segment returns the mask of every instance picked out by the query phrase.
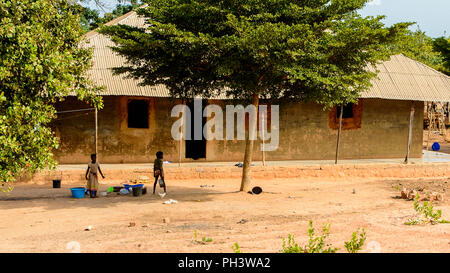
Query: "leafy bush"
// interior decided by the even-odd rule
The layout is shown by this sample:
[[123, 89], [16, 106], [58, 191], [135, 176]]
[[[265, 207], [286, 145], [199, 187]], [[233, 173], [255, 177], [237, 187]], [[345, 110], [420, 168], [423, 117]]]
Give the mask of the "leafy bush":
[[335, 253], [339, 248], [333, 248], [330, 244], [326, 244], [325, 241], [329, 234], [330, 224], [323, 225], [322, 230], [322, 235], [318, 236], [315, 235], [315, 230], [312, 222], [310, 219], [309, 223], [309, 227], [308, 231], [309, 241], [308, 245], [301, 247], [296, 243], [293, 236], [289, 234], [287, 244], [285, 239], [283, 237], [283, 249], [280, 251], [283, 253]]
[[283, 244], [281, 252], [284, 253], [302, 253], [304, 252], [302, 248], [298, 246], [298, 245], [295, 241], [294, 236], [290, 234], [288, 234], [288, 240], [286, 244], [286, 241], [283, 237]]
[[366, 234], [364, 229], [361, 230], [363, 231], [359, 234], [359, 229], [353, 233], [352, 236], [351, 240], [349, 242], [345, 242], [345, 247], [348, 253], [356, 253], [361, 250], [363, 245], [364, 245], [366, 238]]
[[420, 198], [419, 194], [417, 194], [414, 200], [414, 207], [415, 211], [419, 214], [420, 218], [418, 219], [410, 219], [404, 224], [408, 225], [427, 224], [429, 223], [433, 225], [435, 224], [442, 223], [450, 223], [450, 221], [443, 219], [441, 219], [442, 215], [442, 214], [441, 210], [436, 210], [435, 212], [432, 202], [424, 201], [423, 205], [420, 205], [419, 198]]

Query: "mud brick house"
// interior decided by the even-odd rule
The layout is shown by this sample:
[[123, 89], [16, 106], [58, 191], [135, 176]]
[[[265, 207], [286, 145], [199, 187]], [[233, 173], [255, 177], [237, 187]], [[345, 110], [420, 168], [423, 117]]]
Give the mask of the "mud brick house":
[[[102, 94], [105, 108], [98, 112], [98, 152], [102, 163], [138, 163], [151, 162], [156, 151], [163, 150], [166, 158], [177, 163], [180, 153], [183, 162], [194, 161], [241, 161], [243, 157], [245, 141], [175, 141], [171, 135], [171, 127], [176, 118], [171, 118], [171, 109], [181, 101], [170, 98], [168, 90], [163, 86], [139, 86], [137, 81], [112, 74], [110, 68], [120, 66], [125, 60], [114, 54], [109, 47], [114, 44], [106, 37], [94, 31], [86, 34], [86, 45], [94, 49], [93, 66], [89, 75], [98, 84], [107, 87]], [[373, 80], [373, 87], [362, 95], [357, 105], [349, 105], [344, 108], [340, 158], [345, 159], [389, 158], [405, 158], [409, 134], [411, 106], [415, 108], [412, 127], [410, 157], [419, 159], [422, 155], [423, 125], [423, 110], [425, 101], [450, 102], [450, 77], [432, 69], [423, 64], [402, 55], [397, 55], [377, 67], [380, 71], [378, 78]], [[323, 111], [322, 106], [311, 103], [287, 103], [280, 106], [279, 121], [279, 148], [272, 152], [266, 152], [266, 160], [317, 160], [334, 159], [338, 129], [338, 111], [334, 109], [330, 111]], [[78, 101], [74, 97], [57, 104], [58, 117], [53, 126], [61, 144], [55, 155], [60, 164], [83, 163], [89, 161], [89, 154], [94, 151], [95, 125], [93, 111], [83, 111], [90, 106]], [[130, 12], [108, 23], [142, 26], [145, 21], [134, 12]], [[225, 100], [210, 100], [206, 102], [224, 106], [233, 102]], [[254, 160], [262, 160], [259, 145], [255, 145]]]

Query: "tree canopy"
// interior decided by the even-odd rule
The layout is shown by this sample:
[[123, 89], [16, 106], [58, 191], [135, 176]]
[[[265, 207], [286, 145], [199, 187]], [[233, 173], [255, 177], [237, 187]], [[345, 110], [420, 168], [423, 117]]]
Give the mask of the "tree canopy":
[[450, 38], [440, 37], [441, 38], [436, 38], [433, 42], [433, 47], [435, 51], [439, 52], [442, 56], [443, 60], [442, 64], [442, 68], [439, 69], [444, 73], [448, 75], [450, 75]]
[[[386, 28], [381, 21], [384, 17], [362, 17], [356, 12], [366, 4], [367, 0], [198, 0], [146, 0], [147, 7], [136, 11], [147, 19], [147, 27], [143, 28], [120, 25], [104, 27], [101, 32], [110, 36], [117, 45], [113, 49], [128, 60], [127, 65], [115, 68], [115, 73], [122, 73], [142, 81], [144, 85], [165, 84], [174, 97], [192, 97], [197, 94], [208, 98], [221, 92], [235, 99], [251, 99], [256, 107], [260, 98], [312, 101], [328, 107], [342, 103], [356, 101], [362, 91], [366, 90], [375, 74], [367, 70], [367, 66], [389, 58], [391, 52], [390, 45], [398, 40], [410, 24], [400, 23]], [[244, 163], [243, 184], [248, 184], [247, 176], [253, 149], [253, 141], [247, 141]]]
[[[447, 72], [445, 66], [445, 41], [449, 41], [444, 38], [440, 38], [434, 39], [426, 35], [426, 33], [420, 30], [414, 31], [409, 31], [400, 39], [392, 45], [392, 54], [401, 53], [409, 57], [425, 64], [435, 69], [448, 74], [449, 70], [447, 62]], [[448, 59], [448, 52], [447, 54], [447, 61]]]
[[193, 94], [209, 95], [227, 86], [226, 92], [236, 98], [248, 98], [255, 92], [264, 97], [310, 100], [330, 106], [343, 101], [355, 100], [360, 92], [366, 89], [374, 74], [367, 71], [366, 66], [388, 58], [390, 53], [387, 45], [391, 43], [403, 32], [409, 24], [403, 23], [387, 28], [381, 22], [382, 16], [363, 18], [355, 12], [364, 6], [367, 0], [314, 0], [310, 1], [264, 0], [230, 1], [196, 0], [151, 0], [148, 7], [137, 11], [147, 18], [149, 26], [145, 29], [121, 25], [103, 28], [103, 33], [110, 35], [118, 46], [113, 49], [127, 58], [130, 65], [114, 69], [119, 73], [127, 73], [133, 77], [143, 80], [143, 84], [166, 84], [175, 96], [181, 92]]
[[93, 104], [98, 107], [102, 106], [101, 98], [95, 95], [97, 88], [84, 76], [90, 65], [91, 52], [79, 46], [83, 33], [79, 23], [79, 17], [73, 14], [71, 8], [65, 0], [0, 0], [0, 18], [1, 22], [0, 33], [0, 178], [2, 184], [1, 190], [8, 190], [9, 183], [25, 171], [33, 172], [54, 165], [51, 151], [59, 146], [48, 124], [55, 118], [55, 110], [52, 103], [61, 100], [70, 93], [76, 94], [79, 99]]
[[[141, 80], [143, 85], [165, 84], [174, 97], [192, 97], [198, 94], [207, 98], [222, 92], [235, 99], [252, 99], [253, 105], [258, 106], [259, 98], [313, 101], [328, 107], [342, 103], [356, 101], [360, 93], [370, 87], [370, 79], [376, 75], [367, 70], [367, 66], [388, 58], [391, 52], [389, 46], [405, 33], [409, 23], [402, 23], [386, 28], [382, 22], [383, 16], [362, 18], [357, 12], [369, 1], [365, 0], [222, 0], [146, 0], [148, 7], [136, 11], [147, 19], [147, 27], [141, 28], [122, 25], [104, 27], [101, 32], [110, 36], [117, 46], [112, 48], [127, 59], [128, 65], [115, 68], [115, 73], [124, 73], [131, 77]], [[254, 142], [247, 139], [244, 161], [242, 191], [249, 183], [248, 174]], [[256, 118], [248, 124], [253, 131]]]

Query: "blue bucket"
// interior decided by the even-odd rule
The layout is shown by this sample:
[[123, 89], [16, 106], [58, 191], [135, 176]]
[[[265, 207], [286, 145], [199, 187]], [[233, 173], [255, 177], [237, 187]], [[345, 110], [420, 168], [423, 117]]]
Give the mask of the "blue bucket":
[[438, 142], [434, 142], [432, 146], [432, 150], [435, 151], [439, 151], [440, 149], [440, 144]]
[[74, 198], [84, 198], [85, 194], [85, 188], [81, 187], [77, 187], [79, 188], [71, 188], [72, 196]]

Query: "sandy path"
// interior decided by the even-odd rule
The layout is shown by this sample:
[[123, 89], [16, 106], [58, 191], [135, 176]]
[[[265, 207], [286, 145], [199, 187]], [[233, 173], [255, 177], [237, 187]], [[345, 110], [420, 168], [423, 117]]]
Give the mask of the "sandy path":
[[[295, 235], [297, 242], [302, 245], [306, 242], [308, 220], [312, 219], [318, 231], [324, 222], [331, 223], [331, 234], [328, 241], [345, 251], [343, 244], [359, 226], [366, 229], [368, 240], [364, 251], [368, 252], [380, 245], [380, 252], [450, 252], [450, 223], [431, 226], [407, 226], [403, 224], [414, 212], [412, 202], [394, 198], [399, 192], [393, 187], [394, 181], [375, 181], [367, 179], [360, 179], [333, 181], [304, 181], [300, 179], [280, 179], [254, 182], [264, 188], [264, 193], [258, 196], [237, 192], [239, 180], [228, 180], [177, 182], [168, 182], [169, 198], [178, 200], [179, 204], [165, 205], [159, 197], [148, 194], [142, 197], [122, 196], [116, 195], [102, 198], [77, 200], [70, 198], [68, 184], [61, 189], [51, 189], [51, 185], [18, 184], [10, 196], [0, 196], [0, 252], [69, 252], [66, 245], [73, 240], [79, 243], [81, 252], [232, 252], [231, 246], [237, 241], [243, 252], [276, 252], [281, 249], [282, 239], [290, 233]], [[435, 207], [442, 209], [444, 218], [450, 219], [450, 204], [447, 200]], [[213, 238], [213, 242], [204, 245], [193, 242], [195, 229], [198, 230], [198, 241], [203, 237]], [[83, 231], [90, 225], [95, 227], [90, 231]], [[215, 187], [200, 188], [204, 183]], [[128, 227], [130, 222], [136, 222], [136, 227]], [[163, 218], [169, 218], [170, 223], [163, 223]], [[238, 224], [243, 218], [249, 222]], [[105, 190], [109, 185], [101, 185]]]

